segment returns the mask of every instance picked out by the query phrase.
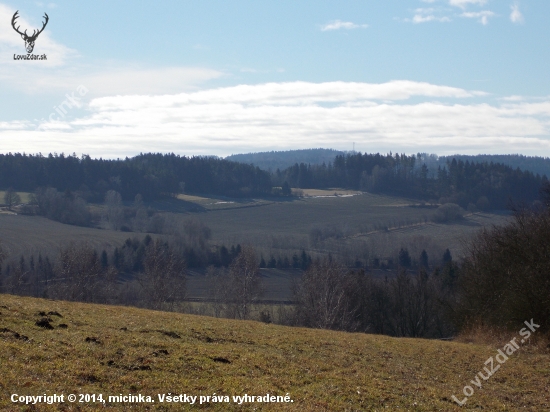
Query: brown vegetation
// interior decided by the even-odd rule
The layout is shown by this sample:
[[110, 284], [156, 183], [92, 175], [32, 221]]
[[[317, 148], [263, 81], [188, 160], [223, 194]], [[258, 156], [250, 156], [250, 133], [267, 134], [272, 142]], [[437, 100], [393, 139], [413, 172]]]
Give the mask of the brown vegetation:
[[[287, 327], [256, 322], [218, 319], [137, 309], [0, 295], [0, 318], [4, 329], [0, 329], [0, 364], [9, 366], [0, 373], [0, 387], [4, 394], [16, 393], [21, 395], [101, 393], [105, 396], [130, 393], [155, 396], [156, 404], [118, 403], [94, 404], [36, 405], [31, 410], [52, 411], [65, 409], [98, 410], [104, 407], [108, 410], [180, 410], [189, 405], [158, 404], [157, 394], [228, 395], [289, 395], [294, 402], [285, 404], [245, 404], [244, 409], [277, 411], [412, 410], [416, 411], [517, 410], [537, 412], [549, 409], [548, 388], [548, 354], [532, 352], [526, 347], [509, 359], [461, 408], [452, 399], [452, 395], [458, 396], [488, 358], [495, 355], [498, 346], [470, 344], [419, 339], [399, 339], [382, 336]], [[34, 324], [40, 311], [56, 311], [64, 317], [51, 316], [54, 329], [46, 330]], [[215, 411], [243, 410], [243, 406], [232, 403], [208, 403], [194, 407]], [[24, 406], [11, 404], [9, 396], [1, 396], [0, 403], [1, 410], [23, 410]], [[176, 334], [179, 338], [169, 336], [165, 332]], [[62, 322], [69, 327], [60, 328]]]

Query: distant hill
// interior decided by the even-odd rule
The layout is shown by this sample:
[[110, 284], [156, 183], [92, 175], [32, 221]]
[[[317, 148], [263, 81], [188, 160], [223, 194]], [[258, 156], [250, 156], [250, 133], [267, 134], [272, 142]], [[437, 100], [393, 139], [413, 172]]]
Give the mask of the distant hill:
[[335, 157], [346, 153], [344, 152], [332, 149], [316, 148], [318, 149], [291, 150], [289, 151], [277, 151], [241, 154], [237, 154], [226, 157], [225, 160], [233, 161], [241, 163], [253, 164], [261, 169], [270, 171], [283, 170], [297, 163], [314, 164], [319, 164], [333, 162]]
[[417, 166], [421, 166], [422, 163], [426, 163], [427, 167], [435, 171], [438, 166], [445, 167], [448, 161], [452, 161], [453, 158], [459, 160], [477, 163], [499, 163], [515, 168], [519, 168], [524, 171], [529, 171], [535, 174], [550, 176], [550, 158], [546, 157], [525, 156], [517, 154], [503, 155], [489, 155], [485, 154], [479, 155], [462, 155], [440, 156], [433, 154], [429, 154], [423, 153], [422, 160]]
[[[248, 164], [253, 164], [263, 170], [274, 172], [278, 169], [283, 170], [297, 163], [316, 165], [332, 163], [337, 155], [342, 155], [348, 153], [346, 152], [330, 149], [317, 148], [313, 149], [261, 152], [256, 153], [236, 154], [227, 156], [225, 160]], [[435, 171], [439, 165], [442, 167], [447, 165], [447, 161], [451, 161], [455, 158], [464, 162], [468, 161], [476, 163], [499, 163], [510, 167], [532, 172], [535, 174], [550, 176], [550, 158], [546, 157], [528, 156], [516, 154], [504, 155], [490, 155], [486, 154], [478, 155], [461, 155], [439, 156], [435, 154], [421, 153], [422, 160], [416, 164], [418, 168], [425, 162], [429, 169]]]

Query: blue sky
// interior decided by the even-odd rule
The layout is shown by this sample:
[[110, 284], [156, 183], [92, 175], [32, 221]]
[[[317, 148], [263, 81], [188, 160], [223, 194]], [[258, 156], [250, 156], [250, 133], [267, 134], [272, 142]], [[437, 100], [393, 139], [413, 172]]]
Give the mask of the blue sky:
[[[350, 150], [354, 142], [356, 149], [367, 152], [508, 153], [550, 156], [550, 51], [548, 21], [550, 1], [469, 0], [243, 1], [115, 1], [44, 2], [0, 0], [0, 102], [0, 152], [85, 153], [97, 157], [122, 157], [150, 151], [173, 152], [184, 155], [223, 155], [256, 151], [322, 147]], [[9, 24], [17, 9], [22, 30], [40, 28], [44, 11], [51, 19], [36, 41], [34, 53], [48, 55], [48, 61], [14, 61], [14, 54], [26, 54], [23, 41]]]

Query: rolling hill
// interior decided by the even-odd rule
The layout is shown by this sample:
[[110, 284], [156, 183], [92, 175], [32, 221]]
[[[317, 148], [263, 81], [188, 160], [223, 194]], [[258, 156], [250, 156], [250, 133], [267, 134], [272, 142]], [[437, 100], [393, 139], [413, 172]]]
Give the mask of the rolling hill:
[[[480, 380], [481, 390], [470, 382], [502, 345], [484, 345], [420, 339], [400, 339], [381, 336], [287, 327], [254, 322], [211, 318], [122, 307], [95, 305], [0, 295], [0, 393], [0, 410], [25, 410], [189, 410], [340, 411], [451, 411], [455, 410], [540, 411], [550, 409], [548, 389], [550, 375], [548, 351], [534, 350], [527, 342], [487, 381]], [[43, 402], [29, 407], [11, 400], [25, 400], [25, 396], [54, 395], [64, 395], [65, 403], [48, 405]], [[159, 395], [174, 396], [197, 396], [195, 405], [161, 402]], [[451, 397], [462, 399], [464, 386], [473, 386], [474, 393], [461, 408]], [[68, 402], [69, 393], [77, 396], [75, 403]], [[149, 395], [154, 402], [141, 402]]]

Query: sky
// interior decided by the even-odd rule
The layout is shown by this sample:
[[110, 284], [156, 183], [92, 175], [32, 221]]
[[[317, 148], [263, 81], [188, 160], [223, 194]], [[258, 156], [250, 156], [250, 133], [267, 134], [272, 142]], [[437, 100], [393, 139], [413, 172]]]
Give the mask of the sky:
[[[239, 153], [324, 147], [373, 153], [500, 154], [550, 155], [550, 0], [257, 0], [65, 1], [0, 1], [0, 152], [86, 154], [96, 158], [122, 158], [148, 152], [225, 156]], [[45, 12], [50, 20], [36, 40], [32, 55], [47, 56], [47, 60], [20, 60], [26, 55], [25, 42], [10, 23], [18, 10], [15, 27], [30, 34], [43, 26]]]

